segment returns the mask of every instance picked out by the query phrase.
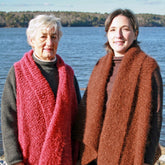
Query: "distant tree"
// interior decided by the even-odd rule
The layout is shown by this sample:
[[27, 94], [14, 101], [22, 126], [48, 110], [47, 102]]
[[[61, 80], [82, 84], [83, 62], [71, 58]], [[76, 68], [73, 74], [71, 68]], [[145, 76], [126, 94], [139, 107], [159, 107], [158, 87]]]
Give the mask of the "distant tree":
[[[103, 14], [99, 13], [79, 12], [72, 12], [52, 11], [48, 11], [46, 12], [42, 11], [38, 11], [30, 12], [32, 11], [16, 12], [1, 12], [0, 10], [0, 27], [27, 27], [30, 20], [37, 15], [42, 14], [52, 14], [56, 16], [57, 17], [61, 18], [61, 22], [64, 27], [67, 26], [104, 26], [104, 23], [108, 15], [108, 13]], [[161, 27], [161, 26], [165, 27], [165, 15], [144, 14], [143, 14], [136, 14], [139, 24], [139, 26], [147, 26], [151, 27], [152, 26]]]

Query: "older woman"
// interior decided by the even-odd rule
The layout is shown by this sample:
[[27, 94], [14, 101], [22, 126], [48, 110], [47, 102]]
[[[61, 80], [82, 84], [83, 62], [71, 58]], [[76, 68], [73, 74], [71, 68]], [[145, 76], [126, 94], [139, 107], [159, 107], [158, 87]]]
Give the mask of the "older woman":
[[14, 64], [10, 70], [5, 84], [2, 99], [2, 106], [1, 110], [2, 122], [2, 133], [5, 158], [8, 164], [9, 165], [25, 165], [23, 164], [40, 165], [46, 164], [53, 165], [73, 165], [73, 142], [71, 139], [71, 131], [77, 109], [77, 104], [80, 100], [80, 93], [78, 84], [72, 68], [64, 62], [60, 56], [56, 54], [60, 37], [62, 36], [60, 20], [52, 15], [39, 15], [30, 21], [27, 30], [27, 36], [28, 42], [32, 48], [29, 52], [25, 53], [22, 59]]
[[143, 52], [140, 48], [137, 41], [138, 33], [139, 32], [138, 25], [135, 15], [129, 10], [118, 9], [111, 13], [108, 17], [105, 23], [105, 29], [108, 41], [105, 45], [108, 53], [98, 61], [94, 68], [90, 78], [87, 89], [81, 103], [77, 122], [74, 130], [76, 138], [81, 142], [83, 142], [83, 149], [81, 152], [81, 161], [82, 165], [92, 165], [96, 164], [101, 165], [142, 165], [147, 164], [152, 165], [154, 161], [154, 155], [159, 141], [162, 119], [162, 81], [158, 64], [155, 60]]

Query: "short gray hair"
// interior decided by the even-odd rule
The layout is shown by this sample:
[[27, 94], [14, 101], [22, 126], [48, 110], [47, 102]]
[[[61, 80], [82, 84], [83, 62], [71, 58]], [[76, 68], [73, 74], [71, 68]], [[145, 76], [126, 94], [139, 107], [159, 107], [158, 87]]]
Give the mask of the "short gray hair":
[[37, 16], [30, 20], [29, 23], [27, 30], [26, 29], [27, 40], [30, 46], [31, 44], [30, 39], [33, 39], [35, 37], [36, 33], [37, 32], [39, 28], [43, 27], [52, 28], [54, 27], [56, 32], [57, 32], [59, 41], [62, 35], [61, 27], [61, 23], [60, 18], [58, 18], [53, 15], [37, 15]]

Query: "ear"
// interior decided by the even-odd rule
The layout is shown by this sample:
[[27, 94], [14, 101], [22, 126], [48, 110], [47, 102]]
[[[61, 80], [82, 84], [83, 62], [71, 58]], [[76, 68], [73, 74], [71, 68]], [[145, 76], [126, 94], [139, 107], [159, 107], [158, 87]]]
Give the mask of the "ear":
[[31, 47], [33, 48], [34, 46], [34, 38], [31, 38], [29, 35], [28, 37], [28, 41]]
[[138, 29], [135, 33], [135, 39], [137, 39], [139, 33]]

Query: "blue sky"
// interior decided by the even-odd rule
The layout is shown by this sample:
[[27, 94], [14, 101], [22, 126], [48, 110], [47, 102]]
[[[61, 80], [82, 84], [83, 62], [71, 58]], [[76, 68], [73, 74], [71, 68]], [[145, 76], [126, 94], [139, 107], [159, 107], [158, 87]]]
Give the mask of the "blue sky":
[[103, 13], [107, 12], [108, 13], [115, 9], [120, 8], [127, 8], [131, 9], [134, 13], [138, 14], [139, 13], [148, 13], [165, 15], [165, 0], [0, 0], [0, 11], [7, 11], [5, 12], [14, 11], [72, 11], [93, 12]]

